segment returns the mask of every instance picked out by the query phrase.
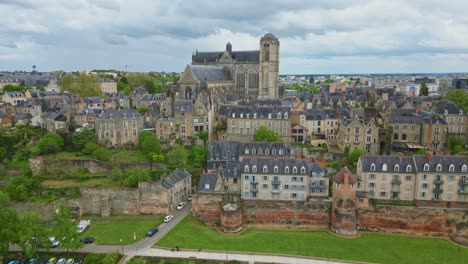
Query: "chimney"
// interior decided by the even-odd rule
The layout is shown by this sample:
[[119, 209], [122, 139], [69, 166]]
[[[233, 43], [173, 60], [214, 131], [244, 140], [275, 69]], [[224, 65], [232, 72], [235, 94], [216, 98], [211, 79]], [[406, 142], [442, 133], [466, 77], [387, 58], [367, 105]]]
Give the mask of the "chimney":
[[307, 157], [307, 163], [312, 163], [314, 161], [313, 157]]
[[275, 160], [278, 160], [278, 155], [276, 155], [272, 158]]
[[250, 158], [253, 160], [257, 159], [256, 158], [256, 155], [254, 155]]
[[403, 159], [403, 153], [401, 152], [398, 153], [399, 157], [401, 163]]
[[348, 173], [344, 173], [343, 182], [344, 185], [348, 185], [349, 183], [349, 174]]
[[432, 160], [432, 154], [429, 152], [428, 151], [427, 158], [428, 162], [431, 162]]

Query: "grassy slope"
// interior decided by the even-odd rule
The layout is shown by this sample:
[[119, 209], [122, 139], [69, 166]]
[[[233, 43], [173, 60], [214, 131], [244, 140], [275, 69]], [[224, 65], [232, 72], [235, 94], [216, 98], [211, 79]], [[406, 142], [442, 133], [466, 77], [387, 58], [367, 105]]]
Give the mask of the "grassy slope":
[[94, 237], [96, 244], [100, 244], [119, 245], [122, 238], [124, 244], [130, 244], [134, 243], [133, 234], [136, 232], [137, 241], [143, 239], [147, 232], [152, 228], [159, 226], [162, 222], [163, 217], [158, 215], [142, 215], [140, 216], [114, 216], [107, 218], [101, 218], [91, 219], [91, 227], [81, 234], [81, 237], [85, 237], [89, 236]]
[[224, 250], [291, 254], [328, 258], [385, 263], [462, 263], [468, 259], [468, 248], [461, 248], [459, 252], [457, 246], [443, 239], [436, 239], [370, 234], [364, 234], [360, 237], [354, 239], [337, 237], [327, 232], [319, 231], [282, 231], [248, 230], [237, 236], [225, 236], [210, 228], [205, 226], [193, 217], [189, 216], [156, 244], [160, 246], [173, 247], [177, 245], [182, 248]]

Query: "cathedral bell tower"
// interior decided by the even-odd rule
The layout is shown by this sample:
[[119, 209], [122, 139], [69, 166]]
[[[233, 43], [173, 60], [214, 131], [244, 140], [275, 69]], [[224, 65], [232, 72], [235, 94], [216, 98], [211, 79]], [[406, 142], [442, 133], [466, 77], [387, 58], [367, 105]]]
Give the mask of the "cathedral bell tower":
[[275, 35], [271, 33], [266, 33], [260, 40], [260, 54], [259, 62], [260, 60], [259, 89], [259, 98], [279, 98], [279, 48], [280, 44], [278, 39]]

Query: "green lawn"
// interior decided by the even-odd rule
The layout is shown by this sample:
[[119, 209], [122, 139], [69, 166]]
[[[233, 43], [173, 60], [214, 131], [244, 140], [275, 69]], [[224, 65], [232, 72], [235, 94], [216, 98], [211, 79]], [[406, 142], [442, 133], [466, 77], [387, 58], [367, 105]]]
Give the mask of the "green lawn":
[[[143, 152], [139, 150], [112, 149], [114, 150], [110, 150], [111, 156], [109, 157], [109, 161], [122, 162], [135, 162], [148, 161], [147, 155], [146, 157]], [[91, 159], [94, 158], [90, 155], [85, 155], [79, 152], [64, 152], [66, 151], [55, 154], [54, 157], [65, 159]]]
[[467, 263], [468, 257], [468, 248], [462, 248], [444, 239], [421, 238], [374, 234], [363, 234], [358, 238], [342, 238], [323, 231], [282, 231], [248, 230], [236, 236], [228, 235], [222, 235], [213, 229], [206, 226], [192, 216], [188, 216], [155, 245], [165, 247], [173, 247], [177, 245], [182, 248], [221, 250], [290, 254], [347, 260], [372, 262], [377, 263], [425, 263]]
[[[89, 236], [94, 237], [96, 244], [120, 245], [120, 240], [121, 238], [124, 244], [131, 244], [135, 242], [133, 233], [136, 232], [136, 241], [143, 239], [147, 232], [152, 228], [159, 226], [162, 222], [163, 217], [158, 215], [143, 215], [139, 216], [114, 216], [107, 218], [91, 218], [91, 227], [81, 234], [81, 237], [85, 237]], [[87, 219], [85, 216], [83, 219]]]

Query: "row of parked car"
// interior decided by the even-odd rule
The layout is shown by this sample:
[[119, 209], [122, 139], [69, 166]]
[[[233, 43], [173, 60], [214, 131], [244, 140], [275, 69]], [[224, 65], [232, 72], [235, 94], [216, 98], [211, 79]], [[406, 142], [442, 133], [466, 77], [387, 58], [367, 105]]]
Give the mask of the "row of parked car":
[[29, 259], [9, 260], [3, 263], [7, 264], [84, 264], [83, 259], [79, 258], [73, 259], [75, 258], [67, 258], [69, 259], [63, 258], [58, 258], [52, 257], [54, 258], [46, 259], [41, 258], [37, 259], [33, 258], [34, 259]]
[[[155, 235], [159, 230], [159, 228], [152, 228], [152, 229], [148, 231], [146, 235], [147, 237], [151, 237]], [[173, 215], [166, 215], [163, 221], [166, 223], [170, 222], [174, 217]], [[181, 202], [177, 205], [176, 209], [178, 210], [182, 210], [185, 206], [186, 205], [185, 202]], [[186, 200], [190, 201], [192, 200], [192, 196], [188, 196], [190, 197]]]
[[[56, 248], [60, 246], [60, 241], [54, 237], [49, 237], [49, 239], [51, 243], [51, 248]], [[80, 239], [80, 242], [86, 244], [90, 244], [94, 243], [94, 238], [92, 237], [87, 237]]]

